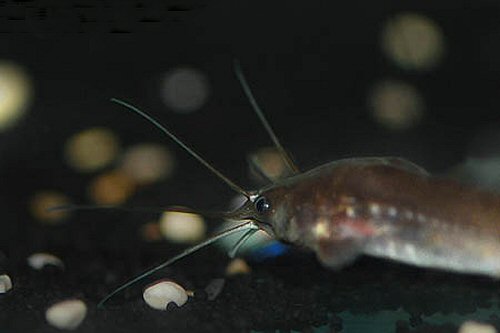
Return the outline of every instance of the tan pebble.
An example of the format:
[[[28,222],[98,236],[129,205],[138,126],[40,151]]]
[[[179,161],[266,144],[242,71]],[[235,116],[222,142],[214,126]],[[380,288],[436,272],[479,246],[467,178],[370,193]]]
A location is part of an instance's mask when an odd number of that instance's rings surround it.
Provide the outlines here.
[[[226,275],[230,276],[240,274],[247,274],[251,272],[251,268],[250,267],[246,262],[246,261],[240,258],[237,258],[230,261],[226,268]]]
[[[497,333],[497,331],[493,325],[487,324],[471,321],[465,321],[460,327],[458,333]]]
[[[5,274],[1,275],[0,276],[0,294],[5,293],[11,289],[12,289],[12,282],[9,276]]]
[[[184,288],[176,283],[171,281],[160,281],[151,285],[145,289],[143,294],[143,298],[148,305],[153,308],[159,310],[166,310],[169,303],[173,302],[179,307],[183,305],[187,302],[188,296]]]
[[[45,315],[47,322],[51,325],[59,329],[68,330],[72,330],[77,328],[82,322],[85,318],[87,313],[87,308],[86,304],[82,301],[77,299],[68,299],[54,304],[47,309]]]
[[[64,268],[64,265],[61,259],[51,254],[47,253],[36,253],[31,255],[27,258],[28,264],[29,266],[34,269],[39,270],[43,268],[47,265],[52,265],[58,267],[62,269]]]

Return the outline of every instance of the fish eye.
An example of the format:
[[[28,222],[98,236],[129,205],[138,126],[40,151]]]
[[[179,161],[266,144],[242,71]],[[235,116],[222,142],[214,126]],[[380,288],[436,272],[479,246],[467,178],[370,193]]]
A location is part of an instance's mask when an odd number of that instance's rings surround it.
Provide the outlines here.
[[[267,199],[263,196],[261,196],[257,198],[254,203],[255,208],[258,213],[261,214],[265,213],[271,209],[271,205]]]

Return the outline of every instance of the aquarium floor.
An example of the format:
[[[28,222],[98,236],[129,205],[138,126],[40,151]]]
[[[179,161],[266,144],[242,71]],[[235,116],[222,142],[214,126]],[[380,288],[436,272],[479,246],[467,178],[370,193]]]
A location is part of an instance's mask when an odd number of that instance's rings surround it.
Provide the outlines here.
[[[500,318],[495,315],[500,284],[490,279],[423,270],[365,257],[341,271],[328,270],[319,265],[313,256],[299,251],[293,251],[282,257],[260,262],[250,262],[252,273],[225,278],[225,285],[219,296],[210,302],[203,290],[212,279],[223,277],[228,258],[216,248],[208,248],[115,297],[101,310],[96,308],[96,303],[116,286],[145,269],[179,251],[182,247],[160,244],[131,243],[128,247],[113,247],[108,244],[100,249],[88,247],[82,239],[78,247],[54,248],[51,252],[61,257],[65,264],[65,269],[49,266],[39,271],[29,268],[22,255],[14,257],[4,256],[1,269],[12,277],[13,289],[0,297],[0,332],[56,332],[44,319],[45,308],[59,300],[76,297],[85,301],[89,308],[88,316],[75,332],[293,332],[360,332],[369,328],[370,332],[456,332],[460,323],[467,319],[488,321],[500,328]],[[169,278],[194,291],[195,295],[182,308],[171,307],[166,311],[153,310],[144,303],[141,297],[143,286],[158,278]],[[21,254],[28,251],[20,246],[18,250]],[[81,236],[73,234],[76,240]]]

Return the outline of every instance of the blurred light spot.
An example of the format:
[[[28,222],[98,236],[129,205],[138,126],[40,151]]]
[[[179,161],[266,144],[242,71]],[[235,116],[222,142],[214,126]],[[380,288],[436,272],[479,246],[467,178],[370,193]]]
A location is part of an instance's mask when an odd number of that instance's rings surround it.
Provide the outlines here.
[[[68,164],[77,171],[84,172],[91,172],[103,168],[115,160],[119,152],[120,146],[118,138],[111,130],[104,128],[97,127],[82,131],[74,135],[66,142],[65,149],[65,157]]]
[[[139,185],[147,185],[165,178],[171,175],[174,169],[174,158],[170,151],[164,146],[157,144],[139,144],[127,149],[123,157],[120,168]]]
[[[32,84],[30,78],[25,72],[23,68],[18,65],[5,61],[0,61],[0,131],[8,128],[14,125],[26,112],[28,106],[32,99]]]
[[[262,177],[262,175],[269,179],[274,180],[281,178],[286,175],[288,171],[288,167],[279,151],[273,147],[265,147],[259,149],[255,152],[249,155],[250,165],[252,169],[254,176],[260,178]]]
[[[150,222],[141,226],[140,233],[143,239],[150,242],[158,241],[162,239],[163,239],[159,223],[157,222]]]
[[[205,221],[200,215],[190,213],[170,211],[166,211],[160,218],[160,229],[162,234],[167,240],[178,243],[194,243],[204,238],[206,230]]]
[[[123,203],[135,192],[136,186],[132,179],[122,172],[118,170],[114,170],[97,176],[91,183],[88,190],[88,193],[90,197],[95,203],[105,205],[117,205]]]
[[[424,103],[423,99],[417,90],[412,86],[404,82],[390,80],[386,80],[377,83],[373,86],[368,98],[369,107],[375,120],[383,126],[393,130],[405,130],[416,125],[422,119],[424,108]]]
[[[440,63],[445,52],[444,39],[443,34],[439,26],[430,19],[424,16],[413,13],[402,13],[388,20],[382,32],[382,47],[385,54],[399,66],[405,69],[424,70],[433,68]]]
[[[37,193],[31,198],[30,205],[30,210],[32,215],[38,220],[48,224],[56,224],[62,221],[67,218],[70,214],[70,210],[49,210],[52,208],[60,206],[64,206],[70,204],[69,198],[63,194],[55,191],[42,191]]]
[[[208,80],[202,72],[192,68],[176,68],[166,73],[162,85],[162,97],[165,104],[175,112],[184,113],[194,112],[203,106],[207,99],[210,93],[210,89]]]

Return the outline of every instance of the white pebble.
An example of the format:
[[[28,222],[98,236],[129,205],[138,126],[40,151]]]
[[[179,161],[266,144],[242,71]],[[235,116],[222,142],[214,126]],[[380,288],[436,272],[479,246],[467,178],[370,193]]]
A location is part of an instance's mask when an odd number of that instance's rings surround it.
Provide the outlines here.
[[[458,333],[497,333],[497,331],[494,326],[493,326],[489,324],[480,323],[472,321],[465,321],[460,327]]]
[[[63,269],[64,267],[62,260],[55,256],[51,254],[47,253],[36,253],[29,256],[27,260],[30,267],[37,270],[41,270],[43,268],[47,265],[52,265],[60,268]]]
[[[71,299],[59,302],[49,307],[46,311],[45,316],[48,323],[53,326],[60,329],[73,330],[79,326],[86,316],[87,312],[87,308],[86,304],[82,301],[77,299]]]
[[[181,286],[174,282],[170,281],[161,281],[152,285],[145,289],[143,294],[143,298],[148,305],[153,308],[159,310],[166,310],[169,303],[173,302],[179,307],[183,305],[187,302],[188,296],[185,289]]]
[[[1,275],[0,276],[0,294],[5,293],[11,289],[12,289],[12,282],[9,276],[5,274]]]
[[[160,220],[160,231],[165,238],[171,241],[179,243],[192,243],[200,241],[205,236],[206,228],[204,220],[200,215],[189,213],[170,211],[163,213]]]

